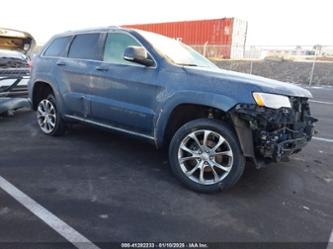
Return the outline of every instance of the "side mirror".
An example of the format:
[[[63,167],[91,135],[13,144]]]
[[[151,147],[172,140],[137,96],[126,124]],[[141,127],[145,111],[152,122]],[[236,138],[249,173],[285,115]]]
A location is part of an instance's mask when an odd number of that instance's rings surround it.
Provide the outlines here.
[[[129,61],[144,65],[150,67],[148,66],[152,66],[155,64],[154,62],[149,56],[145,48],[137,46],[130,46],[126,48],[123,58],[128,61]]]

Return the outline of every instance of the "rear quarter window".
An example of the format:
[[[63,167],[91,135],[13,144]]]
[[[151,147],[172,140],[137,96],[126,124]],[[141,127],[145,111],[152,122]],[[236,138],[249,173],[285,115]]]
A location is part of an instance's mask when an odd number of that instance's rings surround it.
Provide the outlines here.
[[[100,60],[101,58],[101,48],[99,40],[101,34],[95,33],[91,34],[84,34],[75,36],[75,37],[70,47],[68,57],[74,58],[87,59],[96,60]]]
[[[59,38],[56,38],[49,46],[44,53],[44,56],[53,56],[58,57],[65,56],[65,54],[67,46],[71,39],[71,37],[63,37]]]

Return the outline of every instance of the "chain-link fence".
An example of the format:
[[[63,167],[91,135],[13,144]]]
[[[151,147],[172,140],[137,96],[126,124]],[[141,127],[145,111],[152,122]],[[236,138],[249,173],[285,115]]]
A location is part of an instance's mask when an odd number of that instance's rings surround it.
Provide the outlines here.
[[[192,45],[193,48],[213,61],[219,66],[224,69],[253,74],[288,82],[311,85],[333,85],[333,46],[324,46],[320,45],[312,46],[249,46],[243,47],[237,46],[206,45],[200,46]]]

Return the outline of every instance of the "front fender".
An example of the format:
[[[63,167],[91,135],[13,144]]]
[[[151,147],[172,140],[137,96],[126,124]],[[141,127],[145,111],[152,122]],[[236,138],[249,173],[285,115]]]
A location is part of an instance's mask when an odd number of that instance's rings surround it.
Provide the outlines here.
[[[190,104],[201,105],[218,109],[222,111],[227,112],[234,107],[237,103],[237,101],[227,96],[219,94],[215,94],[202,92],[188,91],[181,91],[174,94],[165,101],[165,103],[160,110],[157,116],[154,134],[156,141],[156,146],[161,147],[164,141],[165,130],[170,116],[173,111],[178,106],[184,104]]]

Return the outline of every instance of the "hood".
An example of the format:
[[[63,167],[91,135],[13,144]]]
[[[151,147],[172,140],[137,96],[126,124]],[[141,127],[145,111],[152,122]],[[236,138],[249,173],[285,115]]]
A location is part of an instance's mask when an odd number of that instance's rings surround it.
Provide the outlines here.
[[[248,88],[251,84],[255,90],[260,89],[260,91],[267,93],[278,94],[287,96],[298,97],[312,98],[312,94],[307,90],[303,88],[291,83],[287,83],[267,78],[258,76],[226,70],[218,68],[210,68],[188,67],[184,69],[190,73],[199,74],[203,76],[209,77],[213,77],[214,79],[232,82],[236,82],[239,84],[246,84]]]
[[[3,28],[0,28],[0,49],[4,50],[8,50],[15,51],[22,53],[27,54],[31,52],[35,45],[35,41],[34,39],[29,33],[21,31]]]
[[[0,69],[9,68],[24,68],[29,67],[27,56],[20,52],[15,51],[5,50],[0,49]]]

